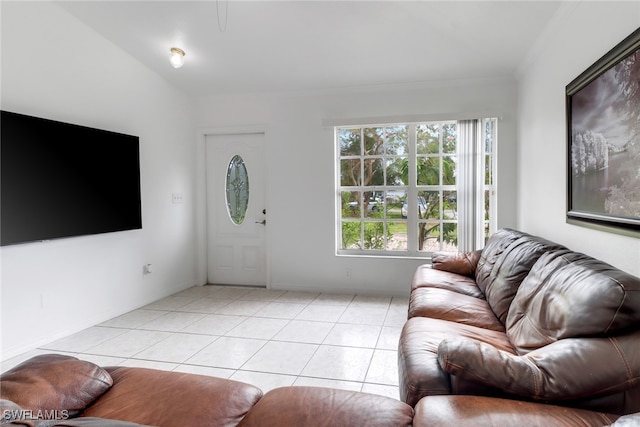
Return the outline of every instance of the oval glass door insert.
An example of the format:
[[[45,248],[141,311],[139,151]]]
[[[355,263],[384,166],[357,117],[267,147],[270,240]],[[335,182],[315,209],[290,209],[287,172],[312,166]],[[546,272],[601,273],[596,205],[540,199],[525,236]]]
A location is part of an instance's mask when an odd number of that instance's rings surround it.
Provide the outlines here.
[[[226,192],[227,208],[230,219],[237,225],[242,224],[245,218],[249,199],[249,183],[247,169],[242,157],[238,155],[234,155],[228,166],[226,177]]]

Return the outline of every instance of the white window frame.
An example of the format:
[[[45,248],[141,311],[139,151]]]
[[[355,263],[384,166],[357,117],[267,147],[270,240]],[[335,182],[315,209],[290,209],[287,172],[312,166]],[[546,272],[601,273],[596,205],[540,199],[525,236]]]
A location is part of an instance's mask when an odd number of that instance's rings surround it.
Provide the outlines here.
[[[429,258],[433,252],[418,251],[418,230],[417,203],[419,191],[456,191],[458,211],[463,218],[458,217],[458,251],[468,251],[482,248],[488,236],[495,232],[497,223],[497,128],[498,119],[493,118],[472,119],[470,141],[466,146],[468,151],[464,151],[465,144],[461,143],[460,129],[462,120],[428,120],[352,125],[342,124],[334,126],[336,203],[335,240],[336,256],[363,256],[413,258]],[[409,184],[402,186],[341,186],[340,174],[340,142],[339,133],[341,129],[392,127],[390,126],[408,125],[408,140]],[[343,191],[371,191],[380,192],[390,190],[406,191],[408,208],[407,215],[407,251],[395,251],[375,249],[342,249],[342,208],[341,195]],[[456,185],[420,186],[416,185],[417,141],[417,126],[423,124],[441,124],[457,122],[457,170],[460,175],[456,177]],[[491,171],[491,182],[485,182],[485,170],[488,166]],[[487,126],[488,121],[491,126],[489,151],[487,148]],[[485,220],[485,198],[488,194],[489,218]],[[470,224],[463,219],[472,214],[477,220]],[[365,213],[361,211],[360,222],[362,228],[366,219]],[[363,163],[365,156],[361,152],[359,157]],[[386,223],[394,221],[383,220],[386,232]],[[439,158],[442,165],[442,151]]]

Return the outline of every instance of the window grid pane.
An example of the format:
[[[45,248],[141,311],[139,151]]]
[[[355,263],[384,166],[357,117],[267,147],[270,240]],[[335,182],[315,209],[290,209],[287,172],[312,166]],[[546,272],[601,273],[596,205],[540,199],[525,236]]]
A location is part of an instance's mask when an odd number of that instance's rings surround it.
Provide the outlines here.
[[[353,129],[339,129],[339,136],[340,154],[341,156],[356,155],[361,155],[361,129],[357,128]]]
[[[457,149],[457,123],[445,123],[442,127],[442,146],[443,144],[442,153],[452,154],[456,153]]]
[[[484,221],[483,234],[484,242],[486,242],[491,234],[496,231],[497,226],[496,213],[496,190],[495,186],[496,178],[496,156],[497,134],[497,119],[493,118],[483,119],[484,139],[483,149],[484,153],[483,159],[484,163],[484,202],[483,217]]]

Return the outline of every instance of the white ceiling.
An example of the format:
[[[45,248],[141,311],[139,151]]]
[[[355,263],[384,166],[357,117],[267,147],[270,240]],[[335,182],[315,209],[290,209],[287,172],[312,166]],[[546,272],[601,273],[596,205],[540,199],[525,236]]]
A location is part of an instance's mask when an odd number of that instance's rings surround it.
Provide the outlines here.
[[[332,88],[409,83],[448,79],[513,76],[562,3],[558,1],[242,1],[86,1],[58,2],[62,7],[188,94],[197,96],[221,93],[323,90]],[[168,60],[169,50],[174,45],[186,51],[184,68],[174,70]]]

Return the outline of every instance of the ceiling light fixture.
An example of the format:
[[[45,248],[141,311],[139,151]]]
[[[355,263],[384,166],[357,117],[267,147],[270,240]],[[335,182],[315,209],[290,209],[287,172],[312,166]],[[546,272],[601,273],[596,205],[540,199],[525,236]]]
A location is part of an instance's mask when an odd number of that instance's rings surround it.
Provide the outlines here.
[[[184,60],[185,52],[181,49],[176,47],[172,47],[170,50],[170,61],[173,67],[175,68],[179,68],[183,66],[184,64]]]

